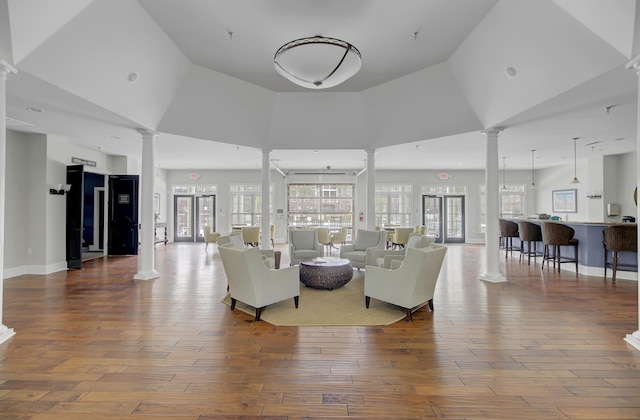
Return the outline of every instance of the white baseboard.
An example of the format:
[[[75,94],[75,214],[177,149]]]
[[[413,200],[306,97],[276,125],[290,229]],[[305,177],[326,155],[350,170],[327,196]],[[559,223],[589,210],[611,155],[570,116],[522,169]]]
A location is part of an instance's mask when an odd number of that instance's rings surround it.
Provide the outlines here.
[[[41,265],[28,265],[16,267],[8,268],[3,269],[3,278],[10,278],[19,276],[24,275],[44,275],[67,270],[67,265],[66,261],[50,264],[45,266]]]

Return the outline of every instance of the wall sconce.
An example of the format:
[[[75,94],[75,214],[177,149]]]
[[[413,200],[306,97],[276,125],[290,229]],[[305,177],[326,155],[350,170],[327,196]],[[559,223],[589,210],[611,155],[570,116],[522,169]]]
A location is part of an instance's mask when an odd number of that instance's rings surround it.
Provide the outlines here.
[[[71,189],[71,185],[69,184],[50,184],[49,187],[49,193],[52,195],[63,195]]]

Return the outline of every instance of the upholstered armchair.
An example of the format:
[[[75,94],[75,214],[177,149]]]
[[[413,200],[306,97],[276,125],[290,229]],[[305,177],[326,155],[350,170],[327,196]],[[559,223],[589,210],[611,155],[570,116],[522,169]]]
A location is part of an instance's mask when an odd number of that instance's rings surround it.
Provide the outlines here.
[[[236,233],[226,236],[220,236],[217,240],[219,247],[233,247],[241,249],[247,248],[246,247],[242,237],[240,233]],[[267,268],[276,268],[274,250],[266,250],[260,249],[260,254],[262,255],[262,259],[264,263]]]
[[[290,265],[297,265],[302,260],[306,260],[324,256],[323,245],[318,242],[317,233],[315,229],[292,229],[289,233],[289,247]]]
[[[392,241],[392,247],[404,248],[408,241],[410,234],[414,232],[414,228],[407,228],[397,227],[395,229]]]
[[[407,321],[412,321],[412,309],[428,302],[430,310],[434,310],[433,301],[436,284],[447,249],[444,245],[434,243],[426,248],[409,248],[405,258],[398,268],[391,270],[373,266],[368,267],[364,282],[365,304],[368,309],[372,297],[401,307],[406,310]]]
[[[232,246],[220,246],[219,250],[227,279],[231,298],[231,310],[234,310],[237,300],[256,308],[255,320],[259,322],[263,308],[269,305],[293,297],[296,309],[298,307],[300,290],[299,267],[288,267],[277,270],[267,268],[263,263],[259,248],[240,248]]]
[[[260,226],[244,226],[241,230],[242,239],[246,245],[258,246],[260,239]]]
[[[275,246],[274,242],[275,234],[275,226],[276,225],[272,224],[270,226],[270,240],[272,244],[272,248],[273,247]]]
[[[365,268],[366,264],[366,253],[367,249],[372,248],[384,249],[386,242],[386,231],[368,230],[359,229],[354,244],[344,245],[340,247],[340,258],[349,259],[353,268]]]
[[[331,235],[331,240],[334,245],[338,243],[342,245],[346,244],[345,243],[348,231],[348,227],[343,227],[339,230],[341,231],[336,232]]]
[[[328,228],[320,227],[322,228],[316,228],[318,242],[325,247],[325,255],[327,250],[331,253],[332,242],[330,232]]]
[[[203,229],[203,235],[205,243],[205,250],[207,250],[208,244],[217,242],[217,240],[221,235],[220,233],[216,232],[212,232],[210,227],[208,226],[204,226]]]
[[[435,238],[414,233],[411,233],[404,249],[398,250],[371,248],[367,250],[366,255],[365,262],[368,267],[370,265],[390,269],[391,267],[392,261],[402,261],[406,255],[407,249],[412,248],[424,248],[429,246],[435,242]]]

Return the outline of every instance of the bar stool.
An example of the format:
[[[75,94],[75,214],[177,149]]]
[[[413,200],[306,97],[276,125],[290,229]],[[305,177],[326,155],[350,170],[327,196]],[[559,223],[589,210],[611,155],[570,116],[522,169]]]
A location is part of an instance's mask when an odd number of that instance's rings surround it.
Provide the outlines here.
[[[513,238],[515,237],[519,238],[518,228],[518,224],[512,221],[504,219],[499,219],[500,232],[500,236],[501,242],[504,241],[505,257],[506,259],[510,250],[512,254],[514,249],[513,242]],[[519,248],[515,248],[516,250]]]
[[[542,252],[537,251],[537,243],[542,241],[542,231],[540,225],[531,222],[523,221],[519,221],[518,223],[520,242],[521,240],[521,245],[520,262],[525,254],[528,258],[528,265],[530,265],[531,256],[533,256],[535,264],[537,256],[543,256]],[[528,244],[526,250],[524,244]],[[532,247],[532,242],[533,244],[533,250]]]
[[[615,283],[617,270],[630,271],[637,271],[637,265],[631,264],[618,264],[618,252],[637,252],[637,225],[617,225],[608,227],[603,230],[603,243],[605,251],[604,277],[606,281],[606,275],[607,267],[611,266],[613,270],[612,283]],[[609,262],[608,258],[611,252],[614,261]]]
[[[542,238],[544,246],[542,268],[544,268],[544,262],[552,260],[555,268],[556,263],[558,263],[558,272],[560,272],[560,263],[574,262],[576,267],[576,275],[578,272],[578,251],[579,241],[573,238],[575,232],[574,229],[563,224],[552,222],[544,222],[542,225]],[[562,246],[570,246],[574,248],[574,258],[562,257],[560,251]],[[554,249],[553,255],[550,255],[550,246]]]

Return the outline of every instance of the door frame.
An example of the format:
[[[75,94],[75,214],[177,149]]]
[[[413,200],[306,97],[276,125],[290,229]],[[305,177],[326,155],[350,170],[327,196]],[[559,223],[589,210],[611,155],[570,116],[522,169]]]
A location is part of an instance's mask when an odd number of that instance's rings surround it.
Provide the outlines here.
[[[203,226],[200,226],[200,205],[199,201],[204,198],[211,198],[212,200],[211,213],[213,221],[213,226],[210,227],[212,232],[216,230],[216,222],[217,224],[216,215],[216,194],[202,194],[200,195],[195,195],[194,210],[195,214],[194,221],[194,242],[204,242],[204,236],[200,236],[200,230]]]
[[[425,198],[434,198],[439,199],[440,203],[439,216],[440,220],[439,227],[439,235],[434,242],[441,243],[465,243],[466,239],[466,234],[465,232],[466,226],[465,222],[466,218],[466,195],[462,194],[446,194],[442,195],[430,194],[422,194],[422,224],[426,226],[425,213]],[[451,198],[462,198],[461,207],[462,211],[461,218],[461,231],[462,233],[461,238],[452,238],[447,235],[447,229],[446,227],[448,222],[447,211],[449,205],[447,200]]]
[[[106,187],[94,187],[94,212],[93,216],[94,224],[93,230],[94,236],[94,243],[89,246],[90,251],[103,251],[103,254],[106,255],[107,229],[107,221],[105,220],[105,216],[107,209]],[[103,224],[103,241],[102,248],[99,247],[100,229],[100,224]],[[100,205],[102,198],[102,206]]]
[[[443,196],[444,200],[442,211],[444,216],[443,223],[443,241],[446,243],[465,243],[466,239],[465,228],[466,230],[465,218],[466,220],[466,196],[461,194],[448,194]],[[449,204],[447,200],[454,198],[461,198],[461,238],[452,238],[447,235],[447,230],[446,225],[448,222],[447,211]]]
[[[195,232],[195,208],[196,202],[194,194],[174,194],[173,197],[173,216],[174,220],[173,227],[173,236],[174,242],[195,242],[196,235]],[[178,214],[177,210],[178,200],[181,198],[189,198],[191,201],[191,236],[187,237],[182,237],[178,235]]]

